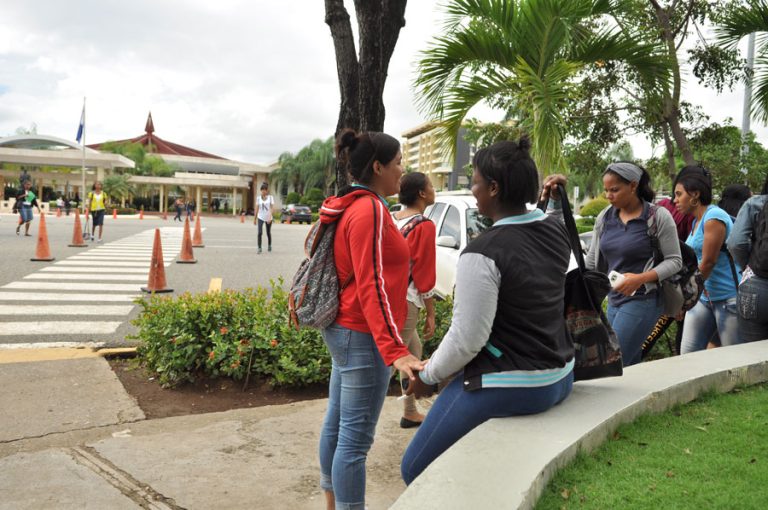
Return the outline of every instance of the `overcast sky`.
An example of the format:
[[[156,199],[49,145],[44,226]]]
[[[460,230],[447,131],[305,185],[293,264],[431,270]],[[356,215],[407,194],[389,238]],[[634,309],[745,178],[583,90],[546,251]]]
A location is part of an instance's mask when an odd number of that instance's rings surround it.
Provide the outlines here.
[[[84,95],[87,99],[87,144],[142,135],[147,113],[151,111],[158,137],[229,158],[267,165],[285,151],[296,151],[313,139],[330,137],[337,121],[339,97],[332,40],[324,18],[323,0],[71,0],[3,0],[0,18],[0,136],[11,134],[19,127],[37,124],[38,132],[74,140]],[[433,0],[411,0],[390,67],[384,99],[387,110],[385,131],[396,136],[425,120],[414,107],[411,85],[418,53],[440,29],[440,14]],[[741,91],[721,96],[697,86],[691,78],[682,97],[703,105],[716,122],[730,116],[741,125]],[[632,140],[637,157],[649,157],[654,149],[640,138]],[[499,120],[491,110],[482,108],[473,113],[484,120]],[[764,144],[768,133],[761,125],[756,131]]]

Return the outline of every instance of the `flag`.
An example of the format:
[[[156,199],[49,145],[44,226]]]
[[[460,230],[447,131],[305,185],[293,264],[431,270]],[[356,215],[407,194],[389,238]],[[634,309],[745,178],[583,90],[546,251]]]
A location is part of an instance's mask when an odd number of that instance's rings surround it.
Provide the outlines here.
[[[85,121],[85,100],[84,103],[78,128],[76,138],[76,140],[79,144],[83,137]]]

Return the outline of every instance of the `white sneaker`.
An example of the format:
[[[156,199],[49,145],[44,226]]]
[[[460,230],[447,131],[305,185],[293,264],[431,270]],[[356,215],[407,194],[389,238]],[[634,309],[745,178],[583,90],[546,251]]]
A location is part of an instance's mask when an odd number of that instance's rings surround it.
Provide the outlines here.
[[[100,237],[97,241],[97,243],[102,243],[102,239]]]

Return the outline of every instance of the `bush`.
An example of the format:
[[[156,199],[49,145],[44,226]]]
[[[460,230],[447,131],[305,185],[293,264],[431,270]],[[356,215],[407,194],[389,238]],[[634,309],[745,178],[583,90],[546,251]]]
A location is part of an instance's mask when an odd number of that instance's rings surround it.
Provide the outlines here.
[[[422,359],[428,359],[436,349],[448,330],[451,322],[453,303],[451,298],[449,296],[444,300],[435,299],[435,332],[432,338],[427,340],[423,338],[423,331],[426,315],[424,311],[421,312],[417,330],[423,342],[423,350]]]
[[[581,207],[579,214],[582,216],[586,216],[595,217],[604,209],[610,204],[608,200],[604,198],[600,197],[591,200]]]
[[[318,188],[310,188],[306,193],[301,199],[302,204],[310,206],[315,211],[319,209],[323,202],[325,198],[325,196],[322,190]]]
[[[319,219],[319,213],[315,212],[314,211],[311,215],[312,219],[312,223],[317,222]]]
[[[137,214],[137,210],[132,208],[117,208],[117,214],[120,215],[132,215]]]
[[[579,234],[583,233],[588,232],[594,229],[595,218],[591,216],[589,217],[583,217],[575,220],[576,224],[577,230]]]
[[[328,381],[330,373],[330,359],[319,331],[307,328],[298,331],[288,323],[288,292],[283,290],[281,281],[272,282],[271,289],[262,288],[194,295],[187,293],[174,299],[155,296],[136,300],[143,310],[133,322],[138,328],[138,334],[129,338],[139,339],[138,356],[150,370],[157,373],[160,383],[167,388],[202,377],[227,376],[239,381],[249,374],[267,381],[274,386],[299,386]]]
[[[287,194],[283,203],[287,205],[288,204],[296,204],[300,202],[301,196],[296,192],[291,192]]]

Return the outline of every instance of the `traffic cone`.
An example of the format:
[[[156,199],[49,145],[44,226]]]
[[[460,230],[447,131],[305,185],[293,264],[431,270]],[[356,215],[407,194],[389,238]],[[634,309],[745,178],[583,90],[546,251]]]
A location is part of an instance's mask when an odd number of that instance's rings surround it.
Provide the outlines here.
[[[55,258],[51,256],[49,247],[46,224],[45,221],[45,214],[41,212],[40,219],[40,223],[38,229],[38,237],[35,257],[30,259],[32,261],[51,261]]]
[[[190,234],[189,219],[188,216],[185,220],[184,230],[181,249],[181,252],[179,256],[179,260],[176,261],[177,263],[192,264],[197,262],[193,254],[192,243]]]
[[[144,219],[144,212],[143,207],[140,211],[139,215],[139,219],[142,220]]]
[[[147,286],[141,288],[142,291],[150,293],[162,293],[173,292],[173,289],[167,287],[164,266],[164,261],[161,242],[160,230],[155,228],[155,236],[153,245],[153,249]]]
[[[201,248],[205,246],[202,237],[200,216],[198,213],[195,223],[194,235],[192,240],[192,244],[193,248]]]
[[[57,216],[57,218],[61,217],[62,213],[61,208],[57,208],[56,218]]]
[[[73,234],[72,242],[67,246],[72,247],[85,247],[89,245],[84,242],[82,229],[81,222],[79,216],[79,212],[75,211]]]
[[[112,215],[113,219],[117,219],[117,210],[118,209],[114,208],[113,209]]]

